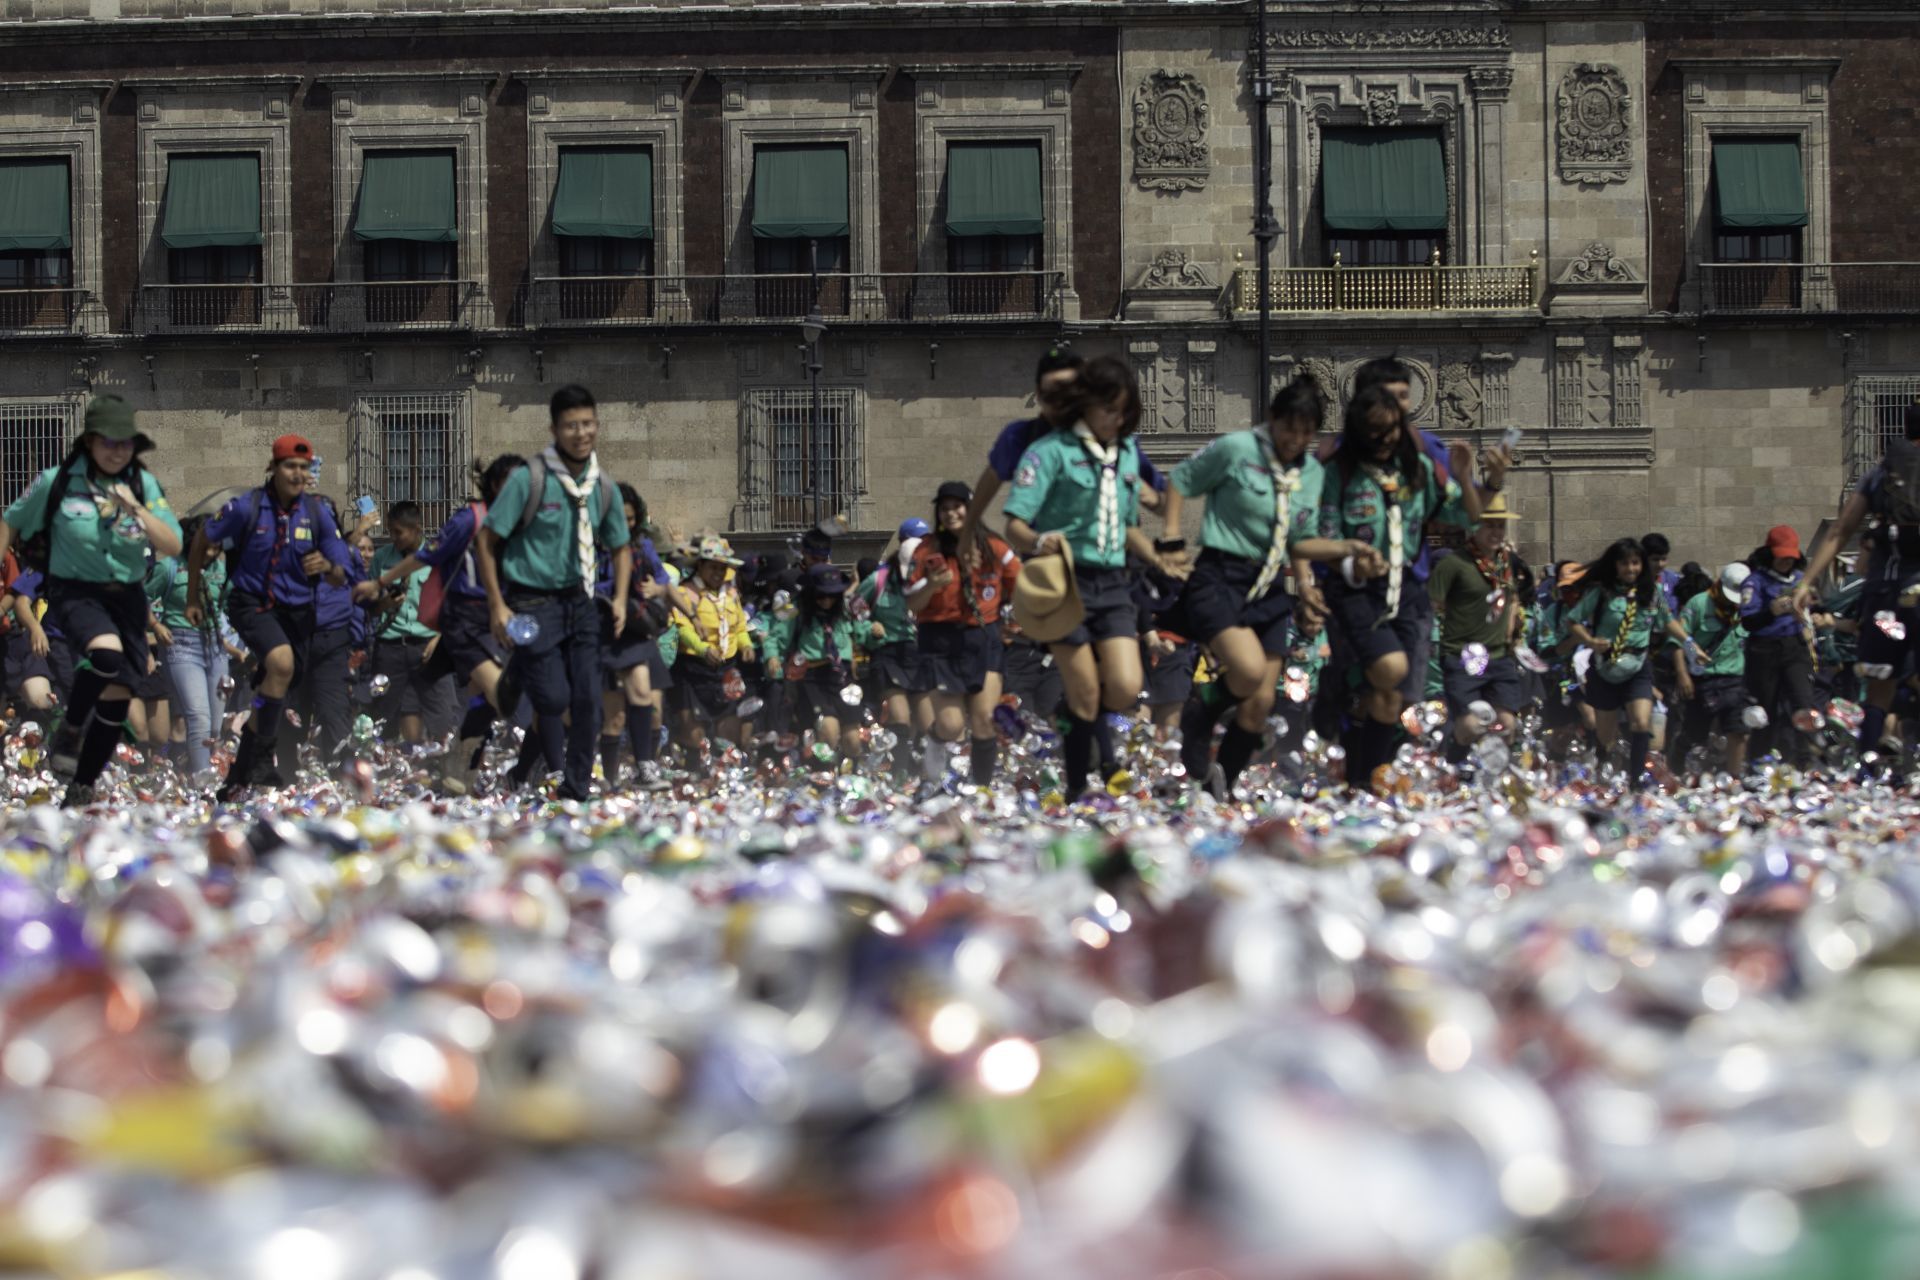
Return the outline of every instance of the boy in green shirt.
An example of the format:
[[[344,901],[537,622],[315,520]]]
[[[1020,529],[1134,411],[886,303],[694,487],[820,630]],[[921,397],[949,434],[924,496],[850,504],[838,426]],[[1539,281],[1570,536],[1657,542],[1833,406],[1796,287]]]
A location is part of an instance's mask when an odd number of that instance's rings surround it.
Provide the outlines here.
[[[423,741],[427,716],[444,718],[446,709],[437,691],[438,674],[428,669],[439,636],[419,620],[420,595],[431,569],[424,564],[388,589],[379,606],[385,618],[375,625],[374,676],[388,678],[387,692],[374,703],[373,718],[386,722],[389,731],[406,743]],[[393,541],[376,551],[370,573],[376,580],[418,550],[424,541],[424,518],[419,504],[403,500],[390,506],[386,521]]]
[[[1523,619],[1507,535],[1514,518],[1501,494],[1494,494],[1483,507],[1478,524],[1461,552],[1442,558],[1429,578],[1428,587],[1435,609],[1439,632],[1437,648],[1444,697],[1454,726],[1445,755],[1452,764],[1464,761],[1470,748],[1491,726],[1466,714],[1472,703],[1483,701],[1492,707],[1503,732],[1513,733],[1525,698],[1519,665],[1512,652],[1512,640]]]
[[[512,650],[505,676],[514,692],[498,691],[503,712],[523,688],[534,707],[535,726],[549,769],[563,772],[560,798],[583,803],[589,796],[598,728],[600,677],[599,618],[593,595],[597,544],[615,552],[628,544],[629,533],[613,481],[602,473],[594,452],[600,428],[594,398],[584,387],[569,385],[557,390],[550,402],[551,444],[501,487],[474,547],[496,641]],[[615,556],[611,604],[615,637],[625,632],[632,558]],[[526,774],[511,779],[524,786]]]
[[[1690,654],[1684,645],[1669,643],[1670,660],[1676,675],[1676,692],[1686,707],[1687,738],[1705,743],[1713,731],[1726,735],[1724,768],[1736,777],[1745,769],[1750,731],[1766,724],[1766,716],[1753,697],[1745,681],[1745,628],[1741,625],[1740,610],[1751,568],[1736,561],[1723,568],[1716,586],[1693,596],[1682,607],[1678,621],[1699,647]]]

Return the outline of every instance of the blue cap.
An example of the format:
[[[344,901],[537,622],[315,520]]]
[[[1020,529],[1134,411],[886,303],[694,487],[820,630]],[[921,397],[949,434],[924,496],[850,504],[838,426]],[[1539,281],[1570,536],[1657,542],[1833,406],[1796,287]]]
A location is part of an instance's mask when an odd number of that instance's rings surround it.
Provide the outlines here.
[[[931,530],[929,523],[922,518],[914,517],[902,521],[898,529],[898,537],[903,541],[912,538],[924,538],[930,534]]]

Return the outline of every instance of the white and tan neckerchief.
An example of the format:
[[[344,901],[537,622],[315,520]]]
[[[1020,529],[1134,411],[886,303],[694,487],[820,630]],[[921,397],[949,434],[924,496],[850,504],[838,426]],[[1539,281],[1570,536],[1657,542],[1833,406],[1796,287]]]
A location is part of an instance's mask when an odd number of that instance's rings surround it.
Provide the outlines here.
[[[1400,513],[1402,478],[1371,463],[1362,463],[1362,470],[1379,488],[1387,504],[1386,517],[1389,571],[1387,585],[1387,615],[1389,619],[1397,617],[1402,585],[1401,580],[1406,558],[1405,537],[1405,523]]]
[[[1123,544],[1124,535],[1119,507],[1117,470],[1124,442],[1103,445],[1083,421],[1074,426],[1074,434],[1099,464],[1100,472],[1095,547],[1104,556],[1118,551]]]
[[[1266,430],[1256,429],[1265,463],[1273,481],[1275,492],[1274,522],[1266,558],[1259,575],[1247,597],[1249,603],[1262,598],[1280,575],[1286,563],[1291,519],[1290,496],[1301,487],[1301,468],[1298,463],[1291,469],[1281,462]]]

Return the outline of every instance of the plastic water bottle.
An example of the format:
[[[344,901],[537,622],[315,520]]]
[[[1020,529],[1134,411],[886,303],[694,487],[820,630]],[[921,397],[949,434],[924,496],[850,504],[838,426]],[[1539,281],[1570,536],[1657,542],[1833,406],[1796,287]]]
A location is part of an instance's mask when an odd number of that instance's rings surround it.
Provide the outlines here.
[[[523,647],[537,641],[541,630],[538,620],[530,615],[516,614],[509,619],[506,629],[509,640],[517,647]]]

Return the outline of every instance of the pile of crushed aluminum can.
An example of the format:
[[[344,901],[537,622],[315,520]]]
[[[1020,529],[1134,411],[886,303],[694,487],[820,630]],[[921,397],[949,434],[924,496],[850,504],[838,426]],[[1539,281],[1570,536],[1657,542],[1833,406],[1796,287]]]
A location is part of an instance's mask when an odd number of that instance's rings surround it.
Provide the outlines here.
[[[365,742],[357,760],[234,810],[213,811],[199,783],[117,769],[94,810],[62,813],[32,737],[7,739],[0,819],[0,1274],[161,1280],[651,1280],[723,1277],[1514,1277],[1909,1277],[1920,1240],[1920,802],[1889,784],[1832,783],[1773,764],[1754,778],[1625,797],[1589,764],[1547,766],[1522,746],[1481,753],[1461,779],[1422,742],[1404,750],[1388,800],[1355,799],[1337,785],[1338,753],[1317,743],[1251,771],[1236,804],[1196,795],[1177,775],[1178,748],[1135,729],[1125,775],[1072,811],[1055,803],[1039,737],[1018,733],[1000,786],[900,794],[861,759],[773,767],[733,752],[667,788],[568,808],[505,797],[435,798],[426,760]]]

